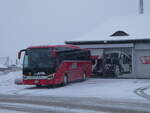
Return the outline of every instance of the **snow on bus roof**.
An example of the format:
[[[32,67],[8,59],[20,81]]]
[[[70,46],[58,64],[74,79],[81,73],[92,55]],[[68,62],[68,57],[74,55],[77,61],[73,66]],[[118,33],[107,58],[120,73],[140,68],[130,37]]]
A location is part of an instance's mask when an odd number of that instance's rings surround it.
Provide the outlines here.
[[[143,15],[128,16],[116,17],[113,18],[109,20],[104,23],[99,25],[92,31],[81,37],[68,41],[65,42],[68,44],[73,44],[75,42],[79,42],[102,41],[118,41],[135,40],[150,40],[150,25],[149,21],[150,19],[150,15],[143,14]]]

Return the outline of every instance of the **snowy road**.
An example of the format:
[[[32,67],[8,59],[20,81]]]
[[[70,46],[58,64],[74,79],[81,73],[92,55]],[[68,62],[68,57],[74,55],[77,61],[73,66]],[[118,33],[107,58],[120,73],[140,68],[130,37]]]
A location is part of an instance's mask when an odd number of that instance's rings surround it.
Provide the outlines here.
[[[23,112],[40,113],[82,113],[124,113],[149,113],[149,109],[150,103],[145,103],[139,102],[139,103],[127,101],[117,100],[111,100],[95,98],[84,98],[58,97],[52,97],[26,96],[7,95],[1,95],[0,98],[0,109],[14,110]]]
[[[0,108],[2,109],[6,109],[12,111],[10,110],[15,111],[25,112],[38,113],[82,113],[84,112],[89,113],[93,112],[94,113],[98,113],[98,112],[90,110],[83,109],[79,108],[78,109],[76,108],[66,107],[65,109],[64,105],[68,106],[66,105],[68,104],[62,103],[62,106],[60,106],[60,102],[57,107],[56,104],[52,105],[52,102],[47,103],[49,104],[45,104],[43,105],[40,101],[40,105],[38,102],[38,104],[32,103],[34,102],[30,103],[29,101],[24,103],[14,103],[11,101],[12,102],[7,103],[9,102],[1,102],[0,104]],[[108,113],[106,112],[99,112],[102,113]]]
[[[146,94],[150,96],[150,86],[145,92]]]
[[[90,113],[150,113],[150,108],[149,110],[150,102],[150,79],[90,79],[84,82],[80,82],[72,83],[65,87],[47,88],[36,88],[35,86],[15,85],[14,80],[21,77],[21,72],[14,72],[6,75],[1,75],[0,78],[0,113],[7,111],[6,113],[14,113],[8,111],[19,111],[20,113],[29,112],[34,113],[32,112],[38,111],[35,113],[42,113],[39,111],[43,111],[43,113],[51,112],[58,113],[85,113],[83,112]]]

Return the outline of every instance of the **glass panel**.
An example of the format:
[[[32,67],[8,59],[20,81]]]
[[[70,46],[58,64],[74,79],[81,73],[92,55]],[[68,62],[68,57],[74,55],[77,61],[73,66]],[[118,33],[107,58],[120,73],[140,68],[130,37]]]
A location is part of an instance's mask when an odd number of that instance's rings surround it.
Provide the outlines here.
[[[27,68],[29,64],[28,59],[28,55],[26,55],[25,54],[24,59],[23,65],[24,63],[23,67],[26,68]]]
[[[24,62],[23,66],[25,70],[37,71],[37,72],[41,71],[42,73],[42,71],[47,72],[51,72],[51,73],[56,71],[56,68],[58,64],[56,64],[56,57],[53,57],[52,54],[52,48],[34,48],[32,49],[28,49],[25,56],[24,57]]]

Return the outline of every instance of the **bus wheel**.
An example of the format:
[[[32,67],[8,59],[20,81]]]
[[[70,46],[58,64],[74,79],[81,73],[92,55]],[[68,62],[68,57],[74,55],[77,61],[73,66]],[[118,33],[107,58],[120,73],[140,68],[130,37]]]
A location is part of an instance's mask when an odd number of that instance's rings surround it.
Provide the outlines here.
[[[83,76],[82,80],[84,81],[88,78],[86,78],[86,73],[84,73]]]
[[[63,79],[63,84],[64,86],[68,84],[68,76],[66,74]]]

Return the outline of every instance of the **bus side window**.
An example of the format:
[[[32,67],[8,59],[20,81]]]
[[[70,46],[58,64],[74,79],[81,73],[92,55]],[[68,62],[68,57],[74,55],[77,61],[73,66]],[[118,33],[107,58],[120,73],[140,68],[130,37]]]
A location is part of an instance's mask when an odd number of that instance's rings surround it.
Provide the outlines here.
[[[78,51],[77,54],[77,59],[80,60],[84,60],[84,57],[82,52],[80,51]]]
[[[78,59],[81,60],[90,60],[90,53],[87,51],[79,51],[78,54]]]

